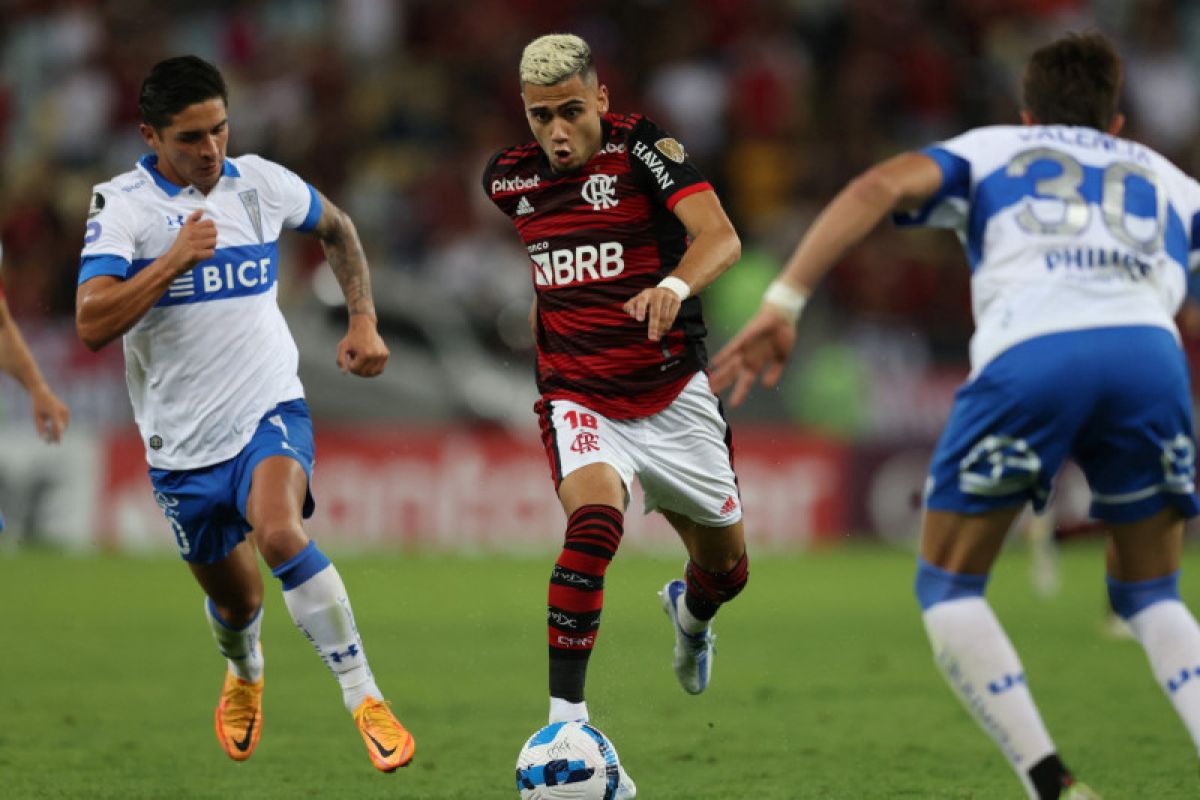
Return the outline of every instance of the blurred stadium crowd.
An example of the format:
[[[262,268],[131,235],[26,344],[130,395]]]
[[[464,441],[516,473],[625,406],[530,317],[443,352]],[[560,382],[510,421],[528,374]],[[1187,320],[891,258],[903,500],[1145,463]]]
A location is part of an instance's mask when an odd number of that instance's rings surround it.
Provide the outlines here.
[[[745,259],[704,296],[715,345],[743,320],[813,214],[849,177],[881,157],[983,124],[1016,122],[1021,64],[1032,48],[1063,30],[1100,29],[1116,41],[1127,63],[1126,134],[1159,150],[1193,174],[1200,174],[1200,4],[1162,0],[636,0],[617,2],[505,0],[264,0],[188,3],[177,0],[0,0],[0,222],[6,294],[22,326],[38,330],[69,329],[84,218],[92,184],[129,168],[145,148],[136,132],[138,84],[150,65],[164,57],[190,51],[217,63],[230,83],[231,155],[254,151],[291,167],[351,213],[371,257],[381,317],[398,338],[413,334],[404,312],[418,286],[421,302],[456,308],[483,347],[501,360],[532,361],[525,319],[530,293],[527,259],[507,220],[488,204],[478,185],[484,162],[497,147],[528,140],[515,69],[524,43],[555,29],[579,33],[591,43],[615,110],[646,112],[674,133],[713,182],[744,240]],[[939,426],[953,386],[965,373],[966,342],[971,330],[966,269],[957,243],[948,234],[897,233],[884,227],[834,274],[801,328],[811,347],[781,393],[756,400],[761,416],[796,419],[849,438],[925,423],[904,421],[930,392],[942,398],[928,427]],[[308,303],[322,258],[319,245],[296,242],[280,297],[286,308]]]

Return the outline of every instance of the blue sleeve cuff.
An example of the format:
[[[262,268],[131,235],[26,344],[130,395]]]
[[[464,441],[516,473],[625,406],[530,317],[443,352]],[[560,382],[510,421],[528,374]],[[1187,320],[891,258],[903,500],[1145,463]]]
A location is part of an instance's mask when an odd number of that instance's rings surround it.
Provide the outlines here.
[[[119,256],[111,255],[92,255],[84,257],[81,261],[78,280],[79,285],[92,278],[103,275],[109,275],[123,279],[127,278],[131,265],[129,261]]]
[[[315,189],[311,184],[307,184],[310,195],[310,206],[307,214],[304,220],[294,229],[301,232],[306,232],[311,230],[315,227],[321,216],[323,209],[323,205],[319,195]]]
[[[902,227],[922,226],[927,224],[931,215],[936,208],[949,197],[955,197],[966,200],[969,194],[970,180],[970,164],[964,159],[940,147],[932,146],[918,151],[937,163],[942,173],[942,187],[919,209],[912,212],[894,214],[892,218],[895,225]]]

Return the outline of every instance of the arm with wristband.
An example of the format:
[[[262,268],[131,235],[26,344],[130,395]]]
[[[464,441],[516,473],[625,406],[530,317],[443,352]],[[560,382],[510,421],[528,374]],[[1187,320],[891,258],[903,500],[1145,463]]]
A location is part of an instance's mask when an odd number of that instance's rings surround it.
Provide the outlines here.
[[[931,157],[917,153],[905,153],[878,164],[853,180],[826,206],[803,237],[780,274],[766,290],[759,310],[713,360],[712,387],[718,393],[732,386],[731,406],[738,406],[745,398],[761,373],[763,387],[772,388],[777,385],[795,343],[797,323],[812,291],[819,282],[849,250],[863,240],[889,213],[915,209],[938,191],[942,182],[941,169]]]
[[[688,231],[691,242],[676,268],[654,287],[642,291],[625,303],[623,310],[639,322],[648,321],[647,337],[655,342],[670,329],[683,301],[704,289],[739,259],[741,250],[740,241],[714,192],[707,190],[694,193],[680,200],[673,210]]]

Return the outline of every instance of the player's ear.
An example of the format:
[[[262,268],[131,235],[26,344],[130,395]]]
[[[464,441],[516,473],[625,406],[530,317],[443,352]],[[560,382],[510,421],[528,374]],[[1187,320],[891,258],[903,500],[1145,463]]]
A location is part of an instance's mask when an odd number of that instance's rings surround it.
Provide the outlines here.
[[[1118,112],[1114,116],[1107,129],[1107,133],[1113,136],[1119,135],[1124,126],[1126,119],[1122,113]]]
[[[1023,125],[1030,126],[1038,124],[1037,120],[1033,117],[1032,113],[1025,109],[1020,110],[1020,118]]]
[[[153,148],[155,146],[157,139],[157,133],[153,127],[144,123],[140,123],[138,127],[139,132],[146,143]]]
[[[609,106],[609,99],[606,85],[601,84],[598,88],[597,93],[597,107],[598,113],[602,116],[608,112]]]

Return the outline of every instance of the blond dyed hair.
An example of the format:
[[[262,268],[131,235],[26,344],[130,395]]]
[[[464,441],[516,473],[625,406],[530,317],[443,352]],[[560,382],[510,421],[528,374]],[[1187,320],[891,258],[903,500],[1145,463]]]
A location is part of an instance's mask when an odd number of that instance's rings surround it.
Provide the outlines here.
[[[590,48],[581,37],[573,34],[548,34],[535,39],[525,47],[520,63],[519,73],[521,83],[543,86],[552,86],[578,75],[587,83],[595,76],[594,62]]]

